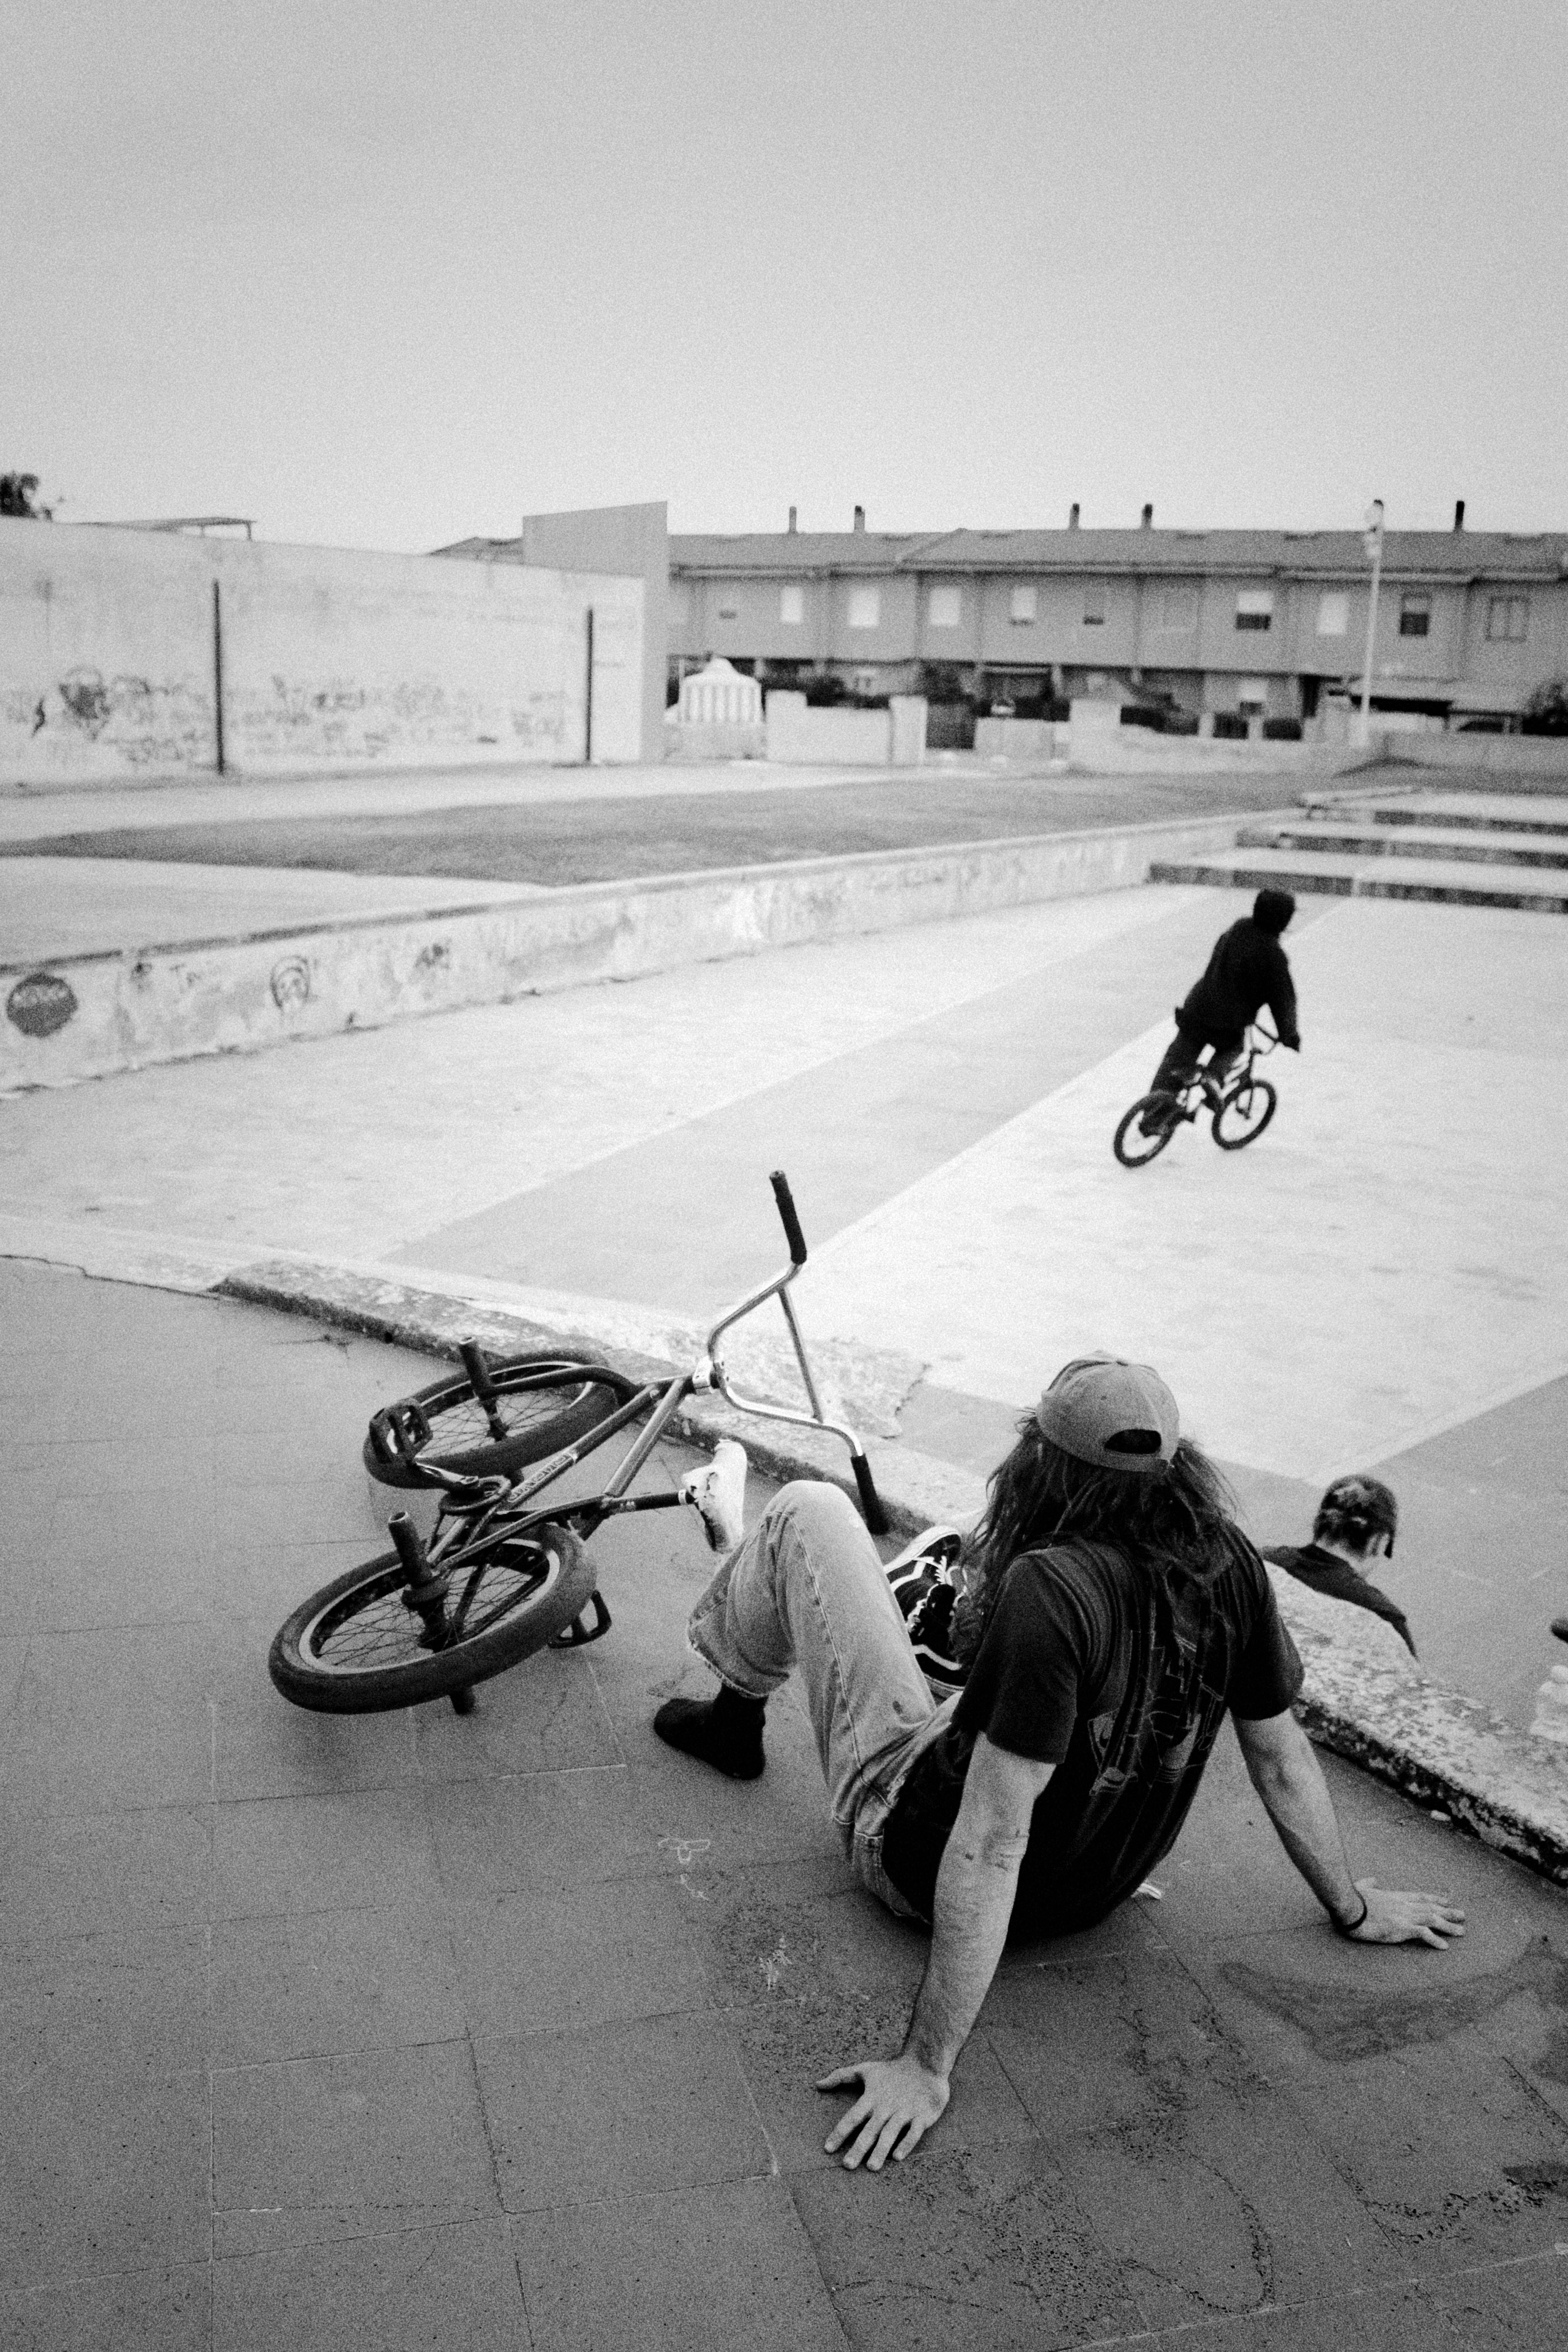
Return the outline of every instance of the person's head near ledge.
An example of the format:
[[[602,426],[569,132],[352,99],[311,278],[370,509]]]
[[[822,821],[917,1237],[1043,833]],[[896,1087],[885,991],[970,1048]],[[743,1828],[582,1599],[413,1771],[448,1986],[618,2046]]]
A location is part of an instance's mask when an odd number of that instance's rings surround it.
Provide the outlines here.
[[[1366,1474],[1352,1474],[1334,1480],[1323,1493],[1313,1522],[1311,1542],[1347,1561],[1361,1576],[1371,1577],[1378,1562],[1391,1559],[1398,1523],[1398,1505],[1393,1491],[1381,1481]]]

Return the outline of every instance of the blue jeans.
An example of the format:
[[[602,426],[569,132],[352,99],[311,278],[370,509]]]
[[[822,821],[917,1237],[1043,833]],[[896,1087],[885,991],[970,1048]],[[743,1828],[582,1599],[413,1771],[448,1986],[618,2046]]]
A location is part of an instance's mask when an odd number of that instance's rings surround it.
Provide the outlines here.
[[[692,1613],[688,1629],[691,1647],[733,1688],[765,1700],[799,1666],[834,1822],[857,1880],[900,1917],[917,1916],[885,1874],[881,1859],[884,1825],[908,1771],[948,1722],[957,1696],[938,1706],[926,1684],[880,1559],[855,1507],[837,1487],[800,1481],[782,1488],[740,1546],[724,1559]]]

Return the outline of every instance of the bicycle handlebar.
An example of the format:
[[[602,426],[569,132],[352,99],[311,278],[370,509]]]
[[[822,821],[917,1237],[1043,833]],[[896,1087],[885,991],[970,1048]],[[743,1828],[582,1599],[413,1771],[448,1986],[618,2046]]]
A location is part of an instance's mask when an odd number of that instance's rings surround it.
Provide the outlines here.
[[[797,1268],[806,1264],[807,1250],[786,1176],[782,1170],[772,1172],[770,1181],[790,1251],[792,1263]]]

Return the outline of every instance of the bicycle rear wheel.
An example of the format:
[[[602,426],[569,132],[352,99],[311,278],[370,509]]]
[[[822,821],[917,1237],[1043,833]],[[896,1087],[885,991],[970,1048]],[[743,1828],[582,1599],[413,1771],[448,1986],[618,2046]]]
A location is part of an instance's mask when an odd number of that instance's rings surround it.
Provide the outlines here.
[[[404,1602],[409,1572],[396,1551],[387,1552],[338,1577],[301,1603],[276,1633],[268,1655],[268,1673],[281,1695],[301,1708],[328,1713],[357,1713],[389,1709],[448,1696],[504,1670],[551,1641],[588,1606],[597,1580],[587,1552],[564,1528],[550,1524],[524,1535],[500,1531],[468,1556],[459,1551],[449,1572],[445,1605],[446,1631],[440,1648],[430,1650],[423,1619]]]
[[[1147,1164],[1166,1148],[1179,1123],[1179,1098],[1162,1093],[1153,1093],[1138,1099],[1123,1116],[1115,1131],[1112,1147],[1116,1157],[1125,1167],[1133,1168]],[[1158,1122],[1147,1135],[1141,1129],[1145,1117],[1152,1118],[1157,1110],[1161,1114]]]
[[[1213,1116],[1212,1129],[1215,1141],[1224,1150],[1238,1150],[1256,1139],[1266,1129],[1277,1108],[1277,1092],[1269,1081],[1255,1077],[1242,1081],[1222,1102]]]
[[[423,1475],[422,1465],[473,1477],[514,1474],[584,1436],[637,1392],[637,1384],[604,1365],[541,1353],[497,1360],[487,1367],[492,1396],[482,1402],[466,1372],[457,1370],[373,1416],[363,1445],[363,1466],[381,1484],[415,1489],[438,1483]]]

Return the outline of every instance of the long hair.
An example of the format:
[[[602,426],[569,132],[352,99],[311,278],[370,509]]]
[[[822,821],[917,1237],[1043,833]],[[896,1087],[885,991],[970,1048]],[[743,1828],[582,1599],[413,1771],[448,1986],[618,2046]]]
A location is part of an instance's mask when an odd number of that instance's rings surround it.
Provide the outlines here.
[[[1032,1410],[1019,1419],[1016,1443],[990,1477],[985,1510],[963,1547],[967,1589],[953,1612],[958,1654],[966,1664],[972,1660],[994,1610],[1006,1571],[1019,1553],[1073,1537],[1105,1544],[1130,1555],[1154,1554],[1161,1564],[1202,1577],[1213,1573],[1223,1555],[1225,1536],[1234,1524],[1234,1498],[1219,1472],[1192,1439],[1181,1438],[1172,1460],[1161,1473],[1136,1475],[1103,1469],[1069,1455],[1043,1433]]]
[[[1391,1549],[1398,1517],[1396,1497],[1385,1484],[1368,1474],[1352,1474],[1334,1481],[1323,1495],[1313,1522],[1312,1541],[1324,1540],[1363,1555],[1377,1536],[1387,1535]]]

